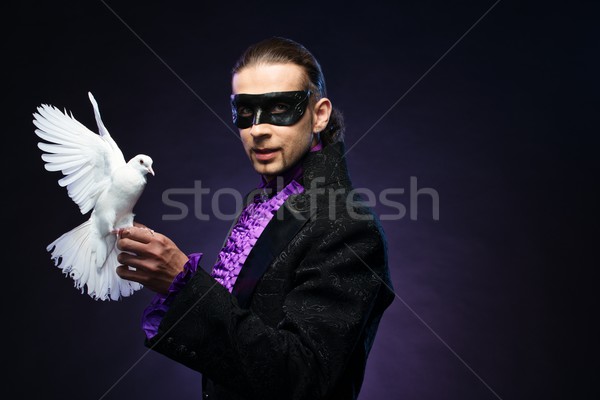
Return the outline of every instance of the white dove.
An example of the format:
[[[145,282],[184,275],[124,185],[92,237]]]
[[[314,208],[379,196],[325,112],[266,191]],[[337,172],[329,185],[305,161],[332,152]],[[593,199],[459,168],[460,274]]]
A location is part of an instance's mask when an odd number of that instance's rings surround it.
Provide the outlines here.
[[[46,248],[56,266],[73,279],[77,288],[83,292],[86,285],[88,294],[94,299],[115,300],[128,296],[142,288],[141,284],[120,278],[116,272],[117,262],[116,229],[133,226],[133,209],[145,187],[148,173],[155,175],[152,167],[153,161],[148,155],[138,154],[127,163],[122,152],[102,122],[97,104],[92,94],[88,92],[89,98],[93,106],[99,134],[94,133],[66,112],[62,112],[53,106],[42,104],[33,115],[36,135],[50,143],[39,142],[38,146],[43,152],[42,157],[47,171],[61,171],[65,176],[58,181],[60,186],[67,187],[69,197],[78,205],[82,215],[93,210],[88,220],[58,238]]]

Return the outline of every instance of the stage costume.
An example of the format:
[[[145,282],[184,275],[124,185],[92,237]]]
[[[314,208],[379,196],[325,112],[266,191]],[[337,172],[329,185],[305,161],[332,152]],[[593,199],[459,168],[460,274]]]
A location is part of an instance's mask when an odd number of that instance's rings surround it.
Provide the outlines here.
[[[172,285],[170,295],[157,297],[145,314],[146,345],[174,360],[200,372],[203,379],[203,398],[221,400],[280,399],[356,399],[362,384],[366,362],[383,312],[394,299],[388,268],[385,235],[376,216],[354,196],[347,200],[353,188],[346,168],[344,144],[339,142],[309,153],[300,161],[300,167],[282,189],[267,196],[249,196],[250,202],[233,226],[220,254],[220,261],[234,254],[241,254],[242,262],[217,263],[209,274],[196,265],[201,255],[193,253],[185,269]],[[243,214],[248,210],[272,213],[266,225],[259,228],[257,237],[252,236],[253,228],[239,220],[255,214]],[[235,250],[237,234],[249,236],[242,248]],[[270,201],[270,206],[261,208],[260,203]]]

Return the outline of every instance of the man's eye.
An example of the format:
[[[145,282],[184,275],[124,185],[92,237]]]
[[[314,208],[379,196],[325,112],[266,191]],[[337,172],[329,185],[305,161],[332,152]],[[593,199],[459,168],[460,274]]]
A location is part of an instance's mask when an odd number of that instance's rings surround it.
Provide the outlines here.
[[[271,110],[271,113],[276,114],[284,113],[288,111],[290,108],[289,104],[279,103],[273,106]]]
[[[240,106],[237,110],[237,114],[241,117],[249,117],[253,114],[253,110],[249,107],[244,106]]]

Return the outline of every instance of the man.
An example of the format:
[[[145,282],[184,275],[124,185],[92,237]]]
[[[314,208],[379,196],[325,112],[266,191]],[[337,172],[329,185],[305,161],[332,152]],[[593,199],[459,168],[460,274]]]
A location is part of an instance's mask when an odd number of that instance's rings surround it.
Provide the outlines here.
[[[325,81],[317,60],[302,45],[285,38],[270,38],[248,48],[233,69],[231,104],[234,124],[238,127],[244,148],[254,168],[263,178],[258,192],[252,192],[230,232],[210,274],[197,266],[202,254],[185,255],[165,236],[140,226],[121,231],[118,245],[121,250],[119,273],[121,277],[141,283],[158,293],[143,315],[146,345],[174,360],[202,373],[204,399],[356,399],[361,387],[366,363],[382,314],[394,298],[388,271],[385,235],[375,215],[354,195],[346,166],[341,115],[326,96]]]

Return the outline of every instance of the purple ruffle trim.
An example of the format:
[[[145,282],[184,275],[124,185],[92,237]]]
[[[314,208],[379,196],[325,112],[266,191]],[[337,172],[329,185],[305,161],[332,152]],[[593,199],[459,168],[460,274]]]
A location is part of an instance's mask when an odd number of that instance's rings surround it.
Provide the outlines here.
[[[197,271],[198,265],[203,253],[193,253],[188,256],[189,259],[184,266],[184,270],[176,276],[170,286],[167,294],[157,293],[152,300],[149,306],[144,310],[142,318],[142,328],[145,333],[147,338],[150,339],[156,335],[161,321],[176,295]]]
[[[290,195],[300,193],[305,189],[293,179],[289,184],[273,197],[263,202],[255,202],[251,203],[243,210],[226,243],[220,252],[217,261],[212,270],[211,275],[216,280],[230,292],[231,292],[239,274],[250,252],[261,234],[276,212]]]

